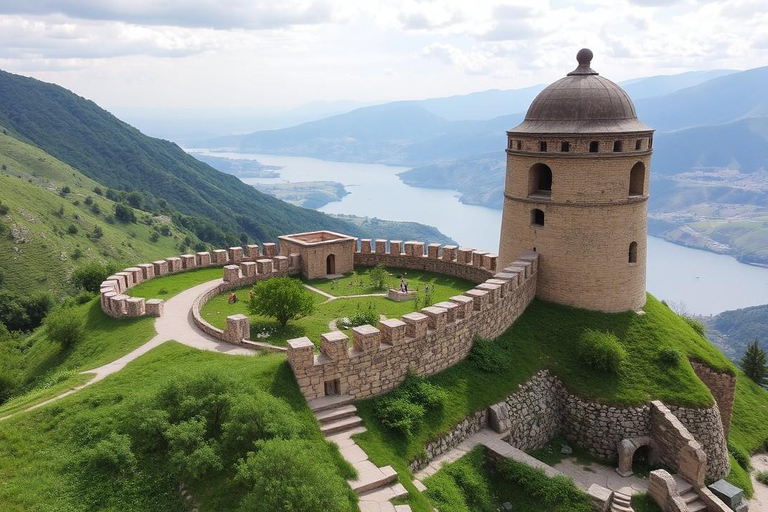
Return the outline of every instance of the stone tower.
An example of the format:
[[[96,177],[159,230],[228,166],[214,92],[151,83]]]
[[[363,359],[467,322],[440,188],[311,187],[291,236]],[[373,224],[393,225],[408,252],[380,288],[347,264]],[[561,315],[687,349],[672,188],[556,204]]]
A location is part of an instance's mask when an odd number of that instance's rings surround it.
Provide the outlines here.
[[[639,121],[632,101],[624,90],[591,69],[592,51],[583,48],[577,54],[578,68],[547,87],[534,99],[522,123],[508,132],[507,164],[499,260],[502,267],[510,263],[521,253],[535,249],[541,255],[537,296],[545,300],[593,310],[612,312],[640,309],[645,303],[647,209],[653,130]]]

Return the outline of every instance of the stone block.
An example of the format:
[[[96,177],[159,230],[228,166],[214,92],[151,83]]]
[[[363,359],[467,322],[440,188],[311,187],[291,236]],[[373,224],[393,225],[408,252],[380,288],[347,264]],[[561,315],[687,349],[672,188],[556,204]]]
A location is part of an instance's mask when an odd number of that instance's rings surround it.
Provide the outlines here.
[[[731,510],[738,511],[743,504],[744,500],[743,494],[743,490],[733,485],[726,481],[721,479],[708,486],[708,489],[718,498],[726,504]],[[747,511],[746,506],[741,509]]]
[[[234,247],[231,247],[227,249],[228,257],[228,261],[233,264],[239,264],[243,259],[243,248],[238,246]]]
[[[531,273],[535,273],[538,269],[539,255],[537,252],[532,251],[522,254],[517,260],[529,262],[531,265]]]
[[[488,424],[491,429],[498,433],[503,433],[508,431],[511,429],[510,410],[506,402],[500,402],[489,407],[488,414],[489,412],[488,420]]]
[[[441,244],[437,243],[432,243],[427,246],[427,254],[430,259],[438,259],[440,250]]]
[[[268,275],[272,273],[273,263],[272,259],[260,259],[256,261],[257,267],[257,273],[262,275],[266,274]]]
[[[387,240],[383,239],[376,239],[375,242],[375,253],[381,255],[386,254],[386,250]]]
[[[608,512],[611,503],[613,499],[614,492],[613,491],[598,484],[592,484],[587,490],[587,494],[595,509],[599,512]]]
[[[287,342],[288,347],[287,354],[288,361],[294,369],[304,369],[312,367],[314,363],[314,345],[310,339],[306,337],[302,337],[300,338],[292,339]]]
[[[424,242],[408,241],[405,244],[405,252],[406,256],[419,257],[424,257]]]
[[[147,280],[151,279],[155,277],[154,270],[154,264],[141,264],[137,267],[141,269],[142,275],[142,280]]]
[[[277,247],[275,243],[265,243],[264,242],[263,247],[264,256],[268,258],[272,258],[278,255],[277,251]]]
[[[474,299],[474,311],[483,311],[488,308],[489,300],[489,292],[485,290],[475,288],[467,291],[463,294]]]
[[[133,276],[133,272],[124,271],[120,272],[119,272],[115,275],[122,276],[125,282],[125,286],[124,290],[130,288],[134,285]]]
[[[180,257],[170,257],[165,259],[168,264],[168,272],[173,273],[178,272],[182,270],[182,262]]]
[[[155,276],[159,277],[168,274],[168,262],[164,260],[153,261],[154,272]]]
[[[459,305],[453,302],[447,301],[442,301],[444,302],[439,302],[433,305],[446,310],[446,323],[453,323],[457,319],[456,316],[460,307]]]
[[[196,267],[196,256],[193,254],[186,254],[181,255],[182,265],[183,270],[189,270]]]
[[[449,299],[453,303],[457,304],[458,308],[456,310],[456,320],[466,319],[470,318],[474,309],[474,298],[467,296],[461,295],[459,296],[454,296]]]
[[[284,256],[275,256],[273,259],[273,268],[280,272],[287,272],[289,269],[289,261],[288,257]]]
[[[223,280],[226,282],[230,282],[237,281],[240,277],[240,267],[237,265],[226,265],[224,268],[224,273]]]
[[[490,254],[486,251],[473,251],[472,256],[472,265],[475,267],[479,268],[483,267],[483,257],[488,254]]]
[[[420,312],[427,316],[429,329],[438,330],[444,328],[447,322],[447,311],[441,307],[433,306],[428,306],[420,310]]]
[[[216,265],[225,265],[228,261],[228,255],[226,250],[222,249],[218,249],[213,251],[212,250],[213,264]]]
[[[255,244],[249,244],[246,246],[247,258],[252,261],[255,261],[259,259],[261,255],[259,245]]]
[[[497,284],[493,284],[486,281],[476,286],[475,289],[486,291],[488,292],[488,304],[494,304],[500,300],[501,296],[501,286]]]
[[[508,283],[507,287],[509,291],[513,290],[518,287],[519,283],[519,274],[516,272],[513,273],[509,272],[501,272],[494,275],[494,279],[502,280],[503,281],[507,281]]]
[[[250,328],[248,316],[241,314],[227,316],[226,323],[225,336],[228,342],[236,344],[241,344],[243,339],[248,339],[250,335]]]
[[[256,263],[252,261],[245,261],[240,263],[239,267],[242,274],[244,278],[253,277],[256,275]]]
[[[198,267],[207,267],[211,266],[212,260],[210,252],[201,251],[196,253],[196,262]]]
[[[143,277],[142,270],[137,267],[130,267],[123,270],[130,273],[133,281],[134,286],[138,284],[143,281]]]
[[[492,272],[495,272],[497,268],[498,255],[494,254],[483,254],[482,265],[483,267]]]
[[[459,248],[457,254],[457,262],[461,264],[468,265],[472,264],[472,254],[475,250],[471,248]]]
[[[510,289],[508,284],[510,284],[508,280],[499,279],[495,278],[493,278],[486,280],[486,283],[500,286],[500,297],[505,297],[508,293]]]
[[[394,240],[390,241],[390,252],[389,250],[390,255],[395,256],[400,256],[402,251],[402,241],[398,240]]]
[[[116,291],[121,292],[127,289],[127,282],[125,277],[117,274],[114,274],[107,277],[106,281],[115,281],[119,290]]]
[[[457,256],[457,252],[458,248],[454,245],[447,245],[442,248],[442,260],[445,261],[452,262],[456,260]]]
[[[102,291],[100,294],[100,301],[102,310],[106,313],[109,313],[111,310],[111,299],[119,294],[115,291]]]
[[[340,331],[332,331],[334,332],[326,333],[321,335],[321,352],[333,361],[338,362],[348,360],[349,355],[348,352],[349,339],[347,335]]]
[[[360,239],[360,252],[363,254],[370,254],[372,249],[371,244],[371,239]]]
[[[373,352],[379,350],[381,339],[381,331],[376,327],[369,325],[362,325],[353,328],[353,343],[354,349],[360,352]]]
[[[125,303],[126,307],[126,312],[127,316],[134,317],[140,317],[145,315],[145,299],[137,297],[132,297],[127,299]]]
[[[381,341],[394,346],[398,344],[406,338],[407,324],[401,320],[395,319],[380,320],[379,327],[381,331]]]
[[[150,316],[159,317],[163,315],[165,301],[161,299],[150,299],[145,302],[145,308],[146,314]]]
[[[517,260],[510,265],[510,267],[515,268],[522,268],[523,272],[522,277],[527,280],[532,274],[531,269],[532,271],[532,263],[528,261]]]
[[[389,289],[387,293],[387,298],[396,302],[400,302],[413,299],[417,294],[416,290],[411,290],[407,292],[400,291],[399,289]]]
[[[126,295],[121,294],[114,296],[111,300],[110,309],[115,316],[125,316],[127,313],[127,301],[130,297]]]
[[[429,317],[422,313],[414,312],[402,316],[402,320],[407,324],[406,335],[412,338],[419,338],[426,335],[429,323]]]

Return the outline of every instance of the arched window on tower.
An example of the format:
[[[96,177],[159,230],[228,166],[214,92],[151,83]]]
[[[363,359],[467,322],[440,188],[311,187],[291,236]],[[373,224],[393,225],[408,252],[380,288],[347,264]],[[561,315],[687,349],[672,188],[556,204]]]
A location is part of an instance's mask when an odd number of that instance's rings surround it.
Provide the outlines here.
[[[599,150],[599,142],[597,141],[591,141],[589,145],[589,152],[593,153],[597,153]]]
[[[565,141],[562,141],[561,144],[561,152],[569,152],[570,150],[570,146],[569,142]]]
[[[628,253],[628,262],[631,263],[636,263],[637,261],[637,242],[634,241],[630,243]]]
[[[545,152],[547,151],[547,142],[545,141],[540,141],[540,151]]]
[[[542,163],[537,163],[530,168],[529,175],[529,196],[535,195],[550,198],[552,189],[552,171],[548,166]]]
[[[642,139],[637,139],[636,142],[635,146],[635,150],[637,151],[641,150],[642,146]]]
[[[622,152],[622,141],[618,141],[618,140],[614,142],[613,149],[614,152]]]
[[[632,168],[630,172],[629,192],[628,196],[641,196],[644,194],[645,176],[645,165],[641,162],[637,162]]]
[[[540,209],[531,209],[531,224],[535,226],[545,226],[545,216],[544,212]]]
[[[521,140],[517,140],[516,144],[516,148],[517,150],[521,150],[522,148],[522,142]]]

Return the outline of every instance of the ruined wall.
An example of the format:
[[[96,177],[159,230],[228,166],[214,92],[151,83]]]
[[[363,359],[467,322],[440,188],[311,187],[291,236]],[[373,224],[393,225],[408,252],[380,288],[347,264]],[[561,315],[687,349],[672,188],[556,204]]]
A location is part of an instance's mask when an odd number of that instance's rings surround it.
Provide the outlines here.
[[[696,374],[709,389],[716,401],[718,406],[725,436],[727,438],[729,433],[734,401],[736,385],[736,377],[730,374],[717,372],[714,370],[699,362],[691,361],[691,365]]]
[[[315,355],[315,344],[306,337],[289,341],[288,357],[301,390],[308,399],[325,396],[325,383],[334,382],[339,393],[362,398],[386,392],[402,382],[409,370],[421,375],[434,374],[464,359],[469,353],[475,336],[490,339],[499,335],[512,325],[535,296],[538,255],[528,254],[508,268],[461,295],[396,319],[379,322],[379,327],[363,326],[353,329],[353,346],[349,347],[349,338],[341,332],[325,333],[321,339],[320,355]],[[445,272],[451,275],[475,273],[477,277],[490,274],[490,270],[482,267],[483,262],[491,266],[491,259],[482,254],[474,260],[479,265],[439,259],[434,256],[390,256],[385,264],[401,267],[417,260],[454,267]],[[360,254],[355,260],[375,264],[382,261],[383,254]],[[471,251],[465,251],[464,258],[475,256]],[[476,267],[471,272],[463,268],[468,266]]]

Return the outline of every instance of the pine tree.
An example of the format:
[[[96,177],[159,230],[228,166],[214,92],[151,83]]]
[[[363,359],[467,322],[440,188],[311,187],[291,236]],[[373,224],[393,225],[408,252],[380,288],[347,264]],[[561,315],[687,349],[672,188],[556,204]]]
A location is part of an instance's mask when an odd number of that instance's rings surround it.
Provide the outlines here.
[[[748,347],[741,361],[740,365],[745,374],[752,380],[761,385],[766,384],[768,375],[768,367],[766,364],[766,352],[759,348],[758,341],[754,340]]]

